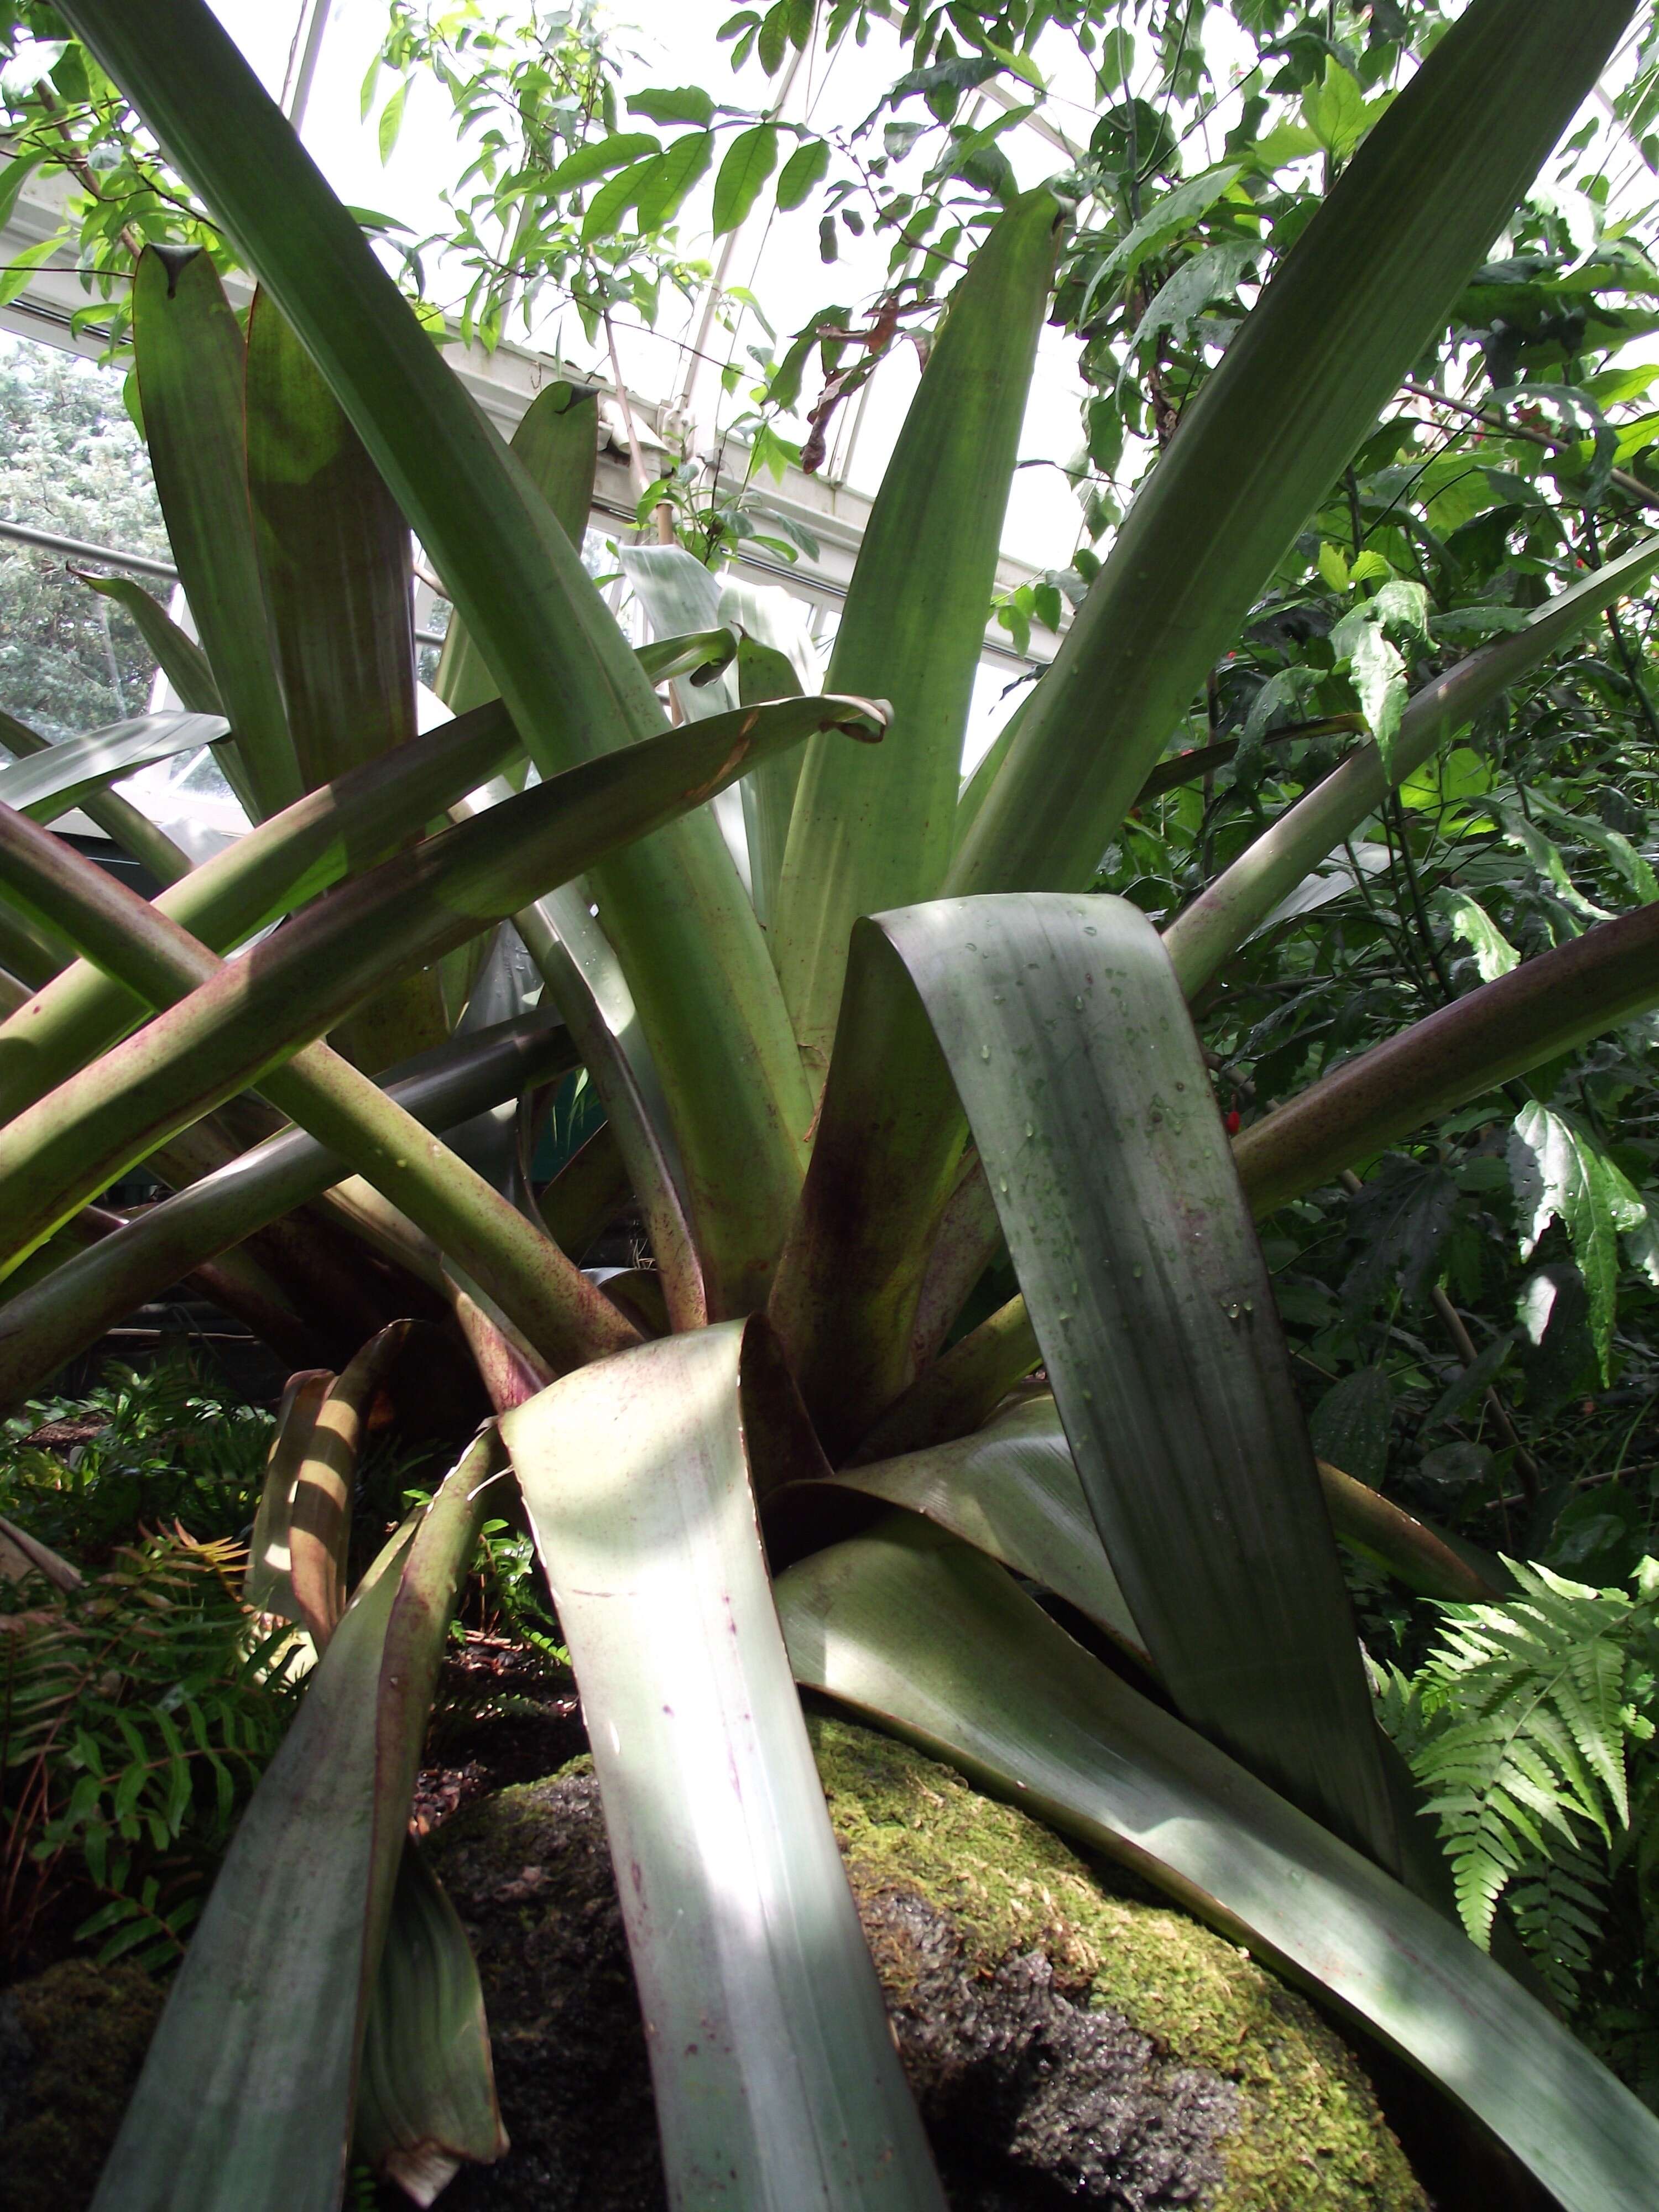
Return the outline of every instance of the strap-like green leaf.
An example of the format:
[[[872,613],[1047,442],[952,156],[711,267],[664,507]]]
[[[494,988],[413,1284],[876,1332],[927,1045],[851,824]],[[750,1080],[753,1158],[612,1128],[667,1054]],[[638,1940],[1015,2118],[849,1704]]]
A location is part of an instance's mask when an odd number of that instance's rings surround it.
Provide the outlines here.
[[[395,1538],[359,1589],[307,1686],[301,1709],[240,1822],[169,1999],[94,2201],[101,2212],[334,2212],[343,2185],[366,2011],[375,1983],[405,1840],[415,1772],[449,1616],[471,1555],[492,1462],[489,1436],[464,1455],[414,1528]]]
[[[349,1164],[306,1132],[295,1128],[280,1134],[143,1212],[0,1305],[0,1406],[11,1407],[38,1389],[56,1370],[130,1312],[209,1261],[349,1176]],[[387,1097],[416,1121],[440,1131],[568,1070],[574,1058],[569,1038],[538,1015],[502,1024],[429,1054],[430,1066],[390,1083]],[[362,1194],[365,1186],[348,1184],[341,1195]]]
[[[720,605],[722,618],[743,633],[734,671],[740,702],[746,705],[820,690],[820,662],[807,626],[806,611],[801,601],[781,587],[761,586],[729,574],[722,581]],[[750,865],[751,896],[775,957],[778,897],[790,823],[803,770],[803,755],[792,753],[762,765],[740,784]]]
[[[1659,906],[1650,905],[1589,929],[1581,937],[1529,960],[1346,1063],[1243,1131],[1235,1146],[1238,1166],[1258,1218],[1444,1114],[1659,1004]]]
[[[509,799],[489,816],[459,824],[318,903],[250,957],[214,972],[201,966],[202,950],[137,902],[129,925],[108,914],[99,957],[154,1002],[167,1003],[191,962],[200,985],[188,999],[0,1130],[0,1215],[14,1260],[170,1133],[273,1070],[372,990],[422,965],[634,837],[699,804],[772,749],[797,742],[827,720],[872,738],[882,720],[865,702],[787,701],[650,740],[629,754],[608,755]],[[15,819],[0,824],[3,879],[21,904],[76,905],[77,932],[87,919],[64,878],[65,856],[54,866]],[[386,1120],[380,1094],[330,1054],[331,1126],[317,1125],[318,1097],[304,1109],[313,1132],[350,1148],[368,1116]],[[409,1212],[411,1199],[390,1191],[386,1176],[425,1178],[427,1160],[399,1150],[386,1122],[393,1154],[365,1172]],[[495,1270],[488,1244],[468,1255],[456,1244],[452,1254],[489,1288]],[[131,963],[141,923],[158,957],[141,976]],[[496,1229],[511,1244],[521,1233],[501,1216]]]
[[[367,2019],[361,2063],[353,2149],[374,2171],[398,2183],[416,2203],[430,2205],[465,2160],[491,2163],[508,2148],[495,2098],[490,2044],[477,1966],[465,1929],[446,1892],[411,1841],[400,1863],[391,1919]]]
[[[558,379],[537,394],[514,431],[512,447],[574,546],[581,547],[591,509],[598,450],[597,392]],[[453,611],[433,688],[456,714],[499,697],[499,690],[461,614]]]
[[[145,766],[224,739],[228,726],[222,717],[199,713],[165,713],[129,719],[82,736],[61,741],[0,771],[0,801],[40,822],[52,822],[74,808],[84,796]]]
[[[1200,1052],[1176,981],[1152,925],[1127,901],[1052,895],[935,902],[860,925],[884,935],[920,994],[969,1120],[1097,1527],[1146,1646],[1182,1713],[1277,1786],[1390,1866],[1399,1850],[1352,1613],[1264,1265]]]
[[[781,1577],[778,1607],[797,1679],[860,1710],[1083,1843],[1121,1859],[1185,1905],[1355,2016],[1492,2128],[1570,2212],[1648,2212],[1659,2161],[1659,2122],[1572,2035],[1437,1913],[1075,1645],[993,1562],[904,1515],[872,1534],[819,1553]]]
[[[963,893],[1086,885],[1140,785],[1279,560],[1446,314],[1599,74],[1632,13],[1632,0],[1473,0],[1371,131],[1242,325],[1118,533],[1104,567],[1067,633],[951,872],[950,889]]]
[[[619,963],[591,908],[584,886],[577,882],[550,894],[515,914],[514,927],[562,1011],[580,1058],[603,1098],[629,1185],[640,1205],[676,1328],[701,1328],[708,1318],[707,1286],[691,1221],[684,1167],[658,1072]]]
[[[1144,1666],[1152,1666],[1149,1656],[1098,1539],[1053,1400],[1044,1395],[1011,1407],[975,1433],[932,1449],[843,1470],[835,1479],[835,1488],[916,1513],[1062,1597],[1106,1631]],[[781,1507],[801,1486],[791,1485],[768,1504]]]
[[[305,796],[185,875],[155,901],[156,909],[222,953],[336,882],[393,852],[451,804],[488,776],[518,744],[505,710],[496,703],[457,718],[384,759],[352,771],[322,790]],[[9,1119],[122,1036],[145,1012],[143,1003],[90,962],[73,963],[29,1009],[27,1049],[18,1051],[19,1033],[0,1029],[0,1118]]]
[[[87,860],[15,815],[0,813],[0,878],[24,903],[59,918],[81,947],[158,1006],[180,1001],[170,1013],[9,1126],[0,1141],[39,1168],[69,1177],[68,1191],[23,1170],[30,1195],[12,1212],[0,1211],[23,1256],[107,1178],[88,1163],[117,1153],[133,1159],[196,1118],[189,1094],[208,1089],[212,1103],[244,1086],[228,1069],[240,1055],[258,1059],[270,1099],[339,1152],[497,1300],[555,1370],[635,1341],[638,1333],[541,1231],[459,1158],[430,1139],[377,1085],[321,1042],[271,1053],[283,1021],[282,961],[275,951],[263,980],[276,993],[263,1006],[264,1044],[231,1013],[258,996],[258,960],[222,965],[199,943]],[[302,1024],[316,1023],[316,994],[301,1000]],[[90,1149],[60,1141],[71,1125]],[[207,1016],[193,1039],[191,1024]]]
[[[264,594],[295,756],[308,790],[410,740],[416,728],[411,549],[408,526],[339,404],[273,301],[259,294],[249,312],[246,371],[247,481]]]
[[[101,595],[115,600],[129,613],[168,681],[186,708],[201,713],[221,714],[223,710],[216,683],[203,648],[176,623],[157,600],[132,579],[82,574],[81,580]]]
[[[191,862],[181,848],[136,806],[111,788],[84,793],[79,803],[90,817],[116,844],[149,869],[161,884],[170,884],[190,872]],[[30,757],[51,749],[52,741],[13,716],[0,710],[0,744],[15,758]]]
[[[289,1523],[295,1480],[311,1441],[318,1412],[337,1378],[331,1370],[315,1369],[290,1373],[278,1407],[251,1538],[243,1585],[244,1603],[258,1612],[304,1625],[294,1593],[290,1572]]]
[[[135,352],[147,443],[173,554],[223,710],[229,718],[255,816],[268,816],[299,796],[303,787],[288,727],[247,501],[244,429],[244,340],[210,257],[204,252],[180,254],[149,247],[140,256],[132,286]]]
[[[568,1377],[503,1418],[502,1426],[581,1688],[649,2046],[671,2202],[689,2206],[729,2203],[752,2211],[918,2212],[944,2204],[843,1874],[785,1654],[756,1528],[752,1480],[775,1476],[813,1447],[760,1322],[670,1337]]]
[[[544,776],[661,731],[663,719],[649,684],[548,504],[432,345],[349,211],[335,197],[204,0],[150,0],[140,21],[123,0],[71,0],[73,24],[190,177],[312,353],[443,578]],[[800,1180],[811,1103],[766,943],[713,823],[696,814],[608,862],[593,887],[672,1097],[702,1243],[720,1309],[747,1310],[763,1296]]]
[[[859,916],[934,895],[952,855],[962,750],[1036,345],[1047,307],[1058,239],[1059,207],[1042,186],[1005,212],[974,258],[947,313],[871,513],[832,653],[829,684],[889,699],[895,711],[891,742],[881,755],[853,761],[825,744],[807,748],[779,892],[776,957],[802,1050],[820,1085],[833,1037],[853,922]]]

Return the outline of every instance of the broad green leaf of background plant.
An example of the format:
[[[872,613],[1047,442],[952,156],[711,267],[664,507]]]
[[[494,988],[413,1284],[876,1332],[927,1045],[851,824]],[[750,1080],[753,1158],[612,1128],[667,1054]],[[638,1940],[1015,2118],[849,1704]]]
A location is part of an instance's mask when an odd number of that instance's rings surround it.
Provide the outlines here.
[[[854,1708],[1086,1846],[1117,1857],[1189,1909],[1362,2021],[1490,2126],[1570,2212],[1648,2212],[1659,2154],[1659,2122],[1557,2021],[1435,1911],[1082,1650],[990,1561],[909,1516],[896,1516],[876,1533],[818,1553],[779,1578],[778,1606],[796,1678]]]
[[[778,131],[775,125],[763,123],[737,135],[729,143],[716,179],[713,211],[713,230],[717,237],[738,227],[747,216],[775,164],[778,148]]]
[[[801,205],[828,172],[830,149],[826,139],[811,138],[803,140],[784,166],[778,180],[775,197],[780,211],[787,211]]]
[[[1358,82],[1333,56],[1327,58],[1322,81],[1308,88],[1301,104],[1304,121],[1320,146],[1336,160],[1346,159],[1353,150],[1371,123],[1386,108],[1390,94],[1367,102]]]
[[[569,1376],[504,1417],[502,1426],[582,1692],[646,2028],[671,2201],[691,2206],[724,2200],[769,2212],[942,2207],[943,2198],[890,2033],[879,1989],[843,1874],[786,1656],[759,1540],[752,1486],[823,1465],[762,1322],[672,1336]]]
[[[1453,933],[1468,945],[1482,981],[1492,981],[1518,964],[1520,956],[1484,908],[1466,891],[1446,890],[1437,896],[1437,905],[1449,923]]]
[[[1589,1324],[1604,1382],[1607,1382],[1619,1271],[1618,1235],[1638,1231],[1648,1219],[1648,1208],[1632,1186],[1595,1140],[1573,1120],[1534,1100],[1521,1109],[1513,1123],[1508,1154],[1519,1220],[1521,1259],[1531,1259],[1547,1228],[1559,1217],[1566,1231],[1589,1297]]]

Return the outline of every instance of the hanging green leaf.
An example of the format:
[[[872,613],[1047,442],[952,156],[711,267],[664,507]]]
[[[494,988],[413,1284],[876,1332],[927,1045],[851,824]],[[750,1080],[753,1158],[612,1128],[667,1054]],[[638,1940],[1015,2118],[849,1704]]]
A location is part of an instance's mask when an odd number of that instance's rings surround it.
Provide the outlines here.
[[[713,131],[703,131],[679,138],[650,165],[637,190],[638,227],[642,234],[672,222],[691,189],[708,170],[714,142]]]
[[[1331,647],[1340,664],[1346,660],[1385,774],[1392,780],[1391,765],[1394,744],[1407,696],[1405,660],[1373,615],[1369,602],[1346,614],[1331,632]]]
[[[642,115],[649,121],[663,125],[680,122],[695,124],[706,130],[714,118],[714,105],[710,94],[701,86],[689,86],[673,88],[649,88],[627,95],[626,106],[629,112]]]
[[[551,192],[562,192],[577,188],[662,151],[660,142],[648,133],[617,132],[596,137],[574,151],[554,171],[547,186]]]
[[[656,169],[659,155],[635,161],[610,179],[591,199],[583,221],[580,240],[585,247],[598,239],[610,238],[618,231],[623,216],[632,208]]]
[[[1589,1295],[1590,1329],[1605,1382],[1608,1378],[1619,1267],[1617,1233],[1638,1229],[1647,1218],[1647,1208],[1627,1179],[1592,1137],[1570,1118],[1535,1101],[1522,1109],[1513,1123],[1508,1156],[1519,1219],[1521,1258],[1531,1259],[1544,1232],[1558,1217],[1565,1229]]]
[[[399,136],[408,92],[408,82],[406,79],[398,86],[383,106],[378,125],[377,137],[380,159],[383,167],[389,161]]]
[[[1521,957],[1483,907],[1466,892],[1446,888],[1436,895],[1435,904],[1449,923],[1452,932],[1469,946],[1482,981],[1490,981],[1516,968]]]
[[[775,125],[760,124],[738,134],[728,147],[715,181],[713,211],[713,230],[716,238],[738,227],[746,217],[776,162],[779,134]]]
[[[781,211],[791,210],[803,204],[829,170],[830,155],[828,141],[819,138],[803,138],[780,174],[776,189],[776,204]]]

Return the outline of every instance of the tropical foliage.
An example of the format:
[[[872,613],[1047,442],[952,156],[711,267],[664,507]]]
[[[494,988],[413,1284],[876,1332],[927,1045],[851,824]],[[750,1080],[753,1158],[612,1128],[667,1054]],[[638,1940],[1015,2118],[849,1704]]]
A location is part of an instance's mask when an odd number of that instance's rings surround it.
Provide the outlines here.
[[[823,320],[758,363],[755,444],[820,377],[800,457],[906,318],[932,319],[926,369],[866,532],[827,669],[779,597],[684,545],[623,549],[653,635],[635,647],[581,563],[597,447],[591,391],[559,380],[537,399],[510,453],[434,349],[362,225],[331,194],[200,0],[69,0],[53,64],[108,139],[94,230],[127,253],[137,404],[197,640],[127,596],[185,709],[49,748],[21,727],[0,781],[0,1386],[9,1405],[118,1316],[191,1275],[295,1369],[252,1528],[245,1596],[312,1666],[292,1723],[238,1826],[173,1988],[100,2203],[325,2206],[357,2154],[407,2182],[500,2144],[476,1974],[407,1834],[410,1790],[447,1626],[487,1514],[522,1513],[582,1690],[681,2201],[863,2207],[941,2203],[823,1811],[796,1686],[855,1706],[1141,1871],[1322,1990],[1505,2142],[1570,2209],[1645,2203],[1659,2137],[1651,2115],[1533,1995],[1468,1940],[1419,1805],[1378,1723],[1338,1544],[1364,1560],[1367,1625],[1394,1632],[1390,1588],[1480,1608],[1449,1648],[1484,1677],[1458,1709],[1452,1658],[1393,1714],[1449,1823],[1468,1925],[1484,1936],[1499,1871],[1522,1931],[1572,1924],[1574,1862],[1522,1865],[1553,1820],[1580,1854],[1624,1812],[1616,1744],[1646,1606],[1576,1593],[1534,1568],[1499,1612],[1504,1568],[1386,1492],[1397,1404],[1451,1429],[1462,1472],[1440,1480],[1477,1534],[1520,1488],[1543,1542],[1567,1524],[1559,1483],[1514,1430],[1512,1353],[1528,1420],[1582,1385],[1613,1386],[1624,1261],[1646,1261],[1648,1161],[1636,1127],[1659,951],[1640,790],[1589,804],[1644,709],[1641,643],[1620,626],[1655,561],[1638,393],[1595,380],[1643,326],[1651,266],[1588,188],[1565,215],[1534,184],[1636,11],[1622,0],[1404,9],[1285,28],[1285,10],[1240,9],[1263,40],[1242,135],[1182,167],[1207,96],[1188,11],[1165,11],[1162,110],[1121,98],[1130,12],[959,8],[906,19],[912,69],[882,106],[934,120],[799,143],[780,168],[781,122],[650,95],[625,121],[579,21],[520,115],[544,95],[556,124],[521,195],[491,206],[538,229],[539,282],[623,282],[625,215],[670,239],[665,171],[700,135],[720,226],[776,171],[784,211],[859,167],[906,271],[864,343]],[[965,787],[958,779],[1038,335],[1052,314],[1083,340],[1091,459],[1077,470],[1099,554],[1006,604],[1012,630],[1075,599],[1053,662]],[[1018,190],[992,125],[957,123],[963,95],[1007,76],[1037,90],[1035,39],[1049,21],[1086,42],[1102,110],[1056,185]],[[351,1544],[351,1485],[385,1400],[443,1391],[488,1419],[430,1499],[371,1559]],[[137,759],[209,742],[256,826],[196,867],[106,787]],[[1514,1333],[1477,1346],[1455,1298],[1498,1226],[1534,1265]],[[533,1188],[533,1132],[549,1085],[580,1064],[606,1121],[546,1191]],[[454,609],[436,685],[453,719],[416,732],[410,531]],[[77,800],[167,885],[147,903],[99,875],[46,827]],[[481,118],[456,32],[400,15],[393,66],[438,65]],[[815,34],[801,9],[733,19],[764,73]],[[581,1261],[630,1202],[647,1264],[601,1283]],[[699,522],[699,483],[644,488],[710,556],[732,534]],[[125,1218],[99,1204],[144,1162],[173,1194]],[[1425,1297],[1446,1322],[1457,1372],[1401,1321]],[[1332,1378],[1309,1437],[1295,1354]],[[234,258],[259,282],[244,319],[220,282]],[[709,802],[735,788],[745,877]],[[544,984],[532,1007],[501,933],[526,947]]]
[[[1413,1682],[1395,1675],[1383,1695],[1384,1722],[1407,1751],[1447,1844],[1463,1922],[1477,1942],[1488,1943],[1498,1898],[1511,1887],[1515,1923],[1541,1971],[1566,2005],[1577,2005],[1604,1931],[1608,1873],[1629,1868],[1638,1901],[1650,1890],[1656,1839],[1648,1745],[1653,1739],[1655,1569],[1644,1560],[1632,1594],[1614,1589],[1598,1591],[1517,1562],[1517,1595],[1507,1603],[1449,1607],[1442,1639]]]

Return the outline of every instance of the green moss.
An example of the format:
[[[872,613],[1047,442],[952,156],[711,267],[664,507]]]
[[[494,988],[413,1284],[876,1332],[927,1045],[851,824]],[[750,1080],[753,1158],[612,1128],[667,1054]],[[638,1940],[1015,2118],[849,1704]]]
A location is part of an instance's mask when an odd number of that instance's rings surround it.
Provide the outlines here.
[[[138,2075],[166,1995],[161,1985],[134,1966],[119,1964],[104,1967],[71,1960],[0,1994],[0,2172],[4,2172],[7,2212],[75,2212],[88,2203]]]
[[[1075,1999],[1122,2016],[1176,2061],[1214,2069],[1239,2090],[1243,2124],[1225,2145],[1226,2185],[1206,2212],[1422,2212],[1425,2202],[1354,2057],[1306,2002],[1231,1943],[1182,1914],[1106,1886],[1051,1833],[1014,1808],[981,1798],[960,1777],[891,1739],[829,1719],[810,1723],[831,1815],[856,1894],[911,1888],[951,1912],[972,1954],[988,1969],[1010,1956],[1042,1948]],[[898,1960],[877,1959],[889,1988]]]

